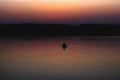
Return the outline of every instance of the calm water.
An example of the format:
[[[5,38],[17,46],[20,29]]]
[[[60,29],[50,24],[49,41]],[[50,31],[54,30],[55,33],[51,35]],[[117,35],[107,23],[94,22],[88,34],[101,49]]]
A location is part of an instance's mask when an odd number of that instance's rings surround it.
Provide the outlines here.
[[[120,38],[118,37],[100,37],[92,38],[72,37],[41,37],[40,39],[34,40],[12,40],[8,39],[0,40],[0,70],[1,80],[119,80],[120,78]],[[61,46],[64,42],[65,43],[69,46],[64,50]]]

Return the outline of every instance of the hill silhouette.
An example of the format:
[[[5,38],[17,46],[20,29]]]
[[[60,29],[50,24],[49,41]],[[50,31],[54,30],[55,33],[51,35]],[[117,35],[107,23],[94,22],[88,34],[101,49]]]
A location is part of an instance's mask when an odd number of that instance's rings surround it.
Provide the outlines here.
[[[36,38],[34,37],[45,36],[120,36],[120,25],[116,24],[88,24],[74,25],[58,24],[0,24],[0,36],[8,36],[15,37],[19,36],[26,37],[32,37]]]

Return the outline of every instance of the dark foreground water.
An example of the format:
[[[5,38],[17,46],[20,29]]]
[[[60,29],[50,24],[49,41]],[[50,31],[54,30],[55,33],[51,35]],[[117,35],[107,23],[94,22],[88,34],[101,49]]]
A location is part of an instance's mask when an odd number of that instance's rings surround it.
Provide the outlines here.
[[[0,42],[0,80],[120,80],[120,37],[99,37],[93,38],[87,37],[89,38],[75,37],[41,37],[40,39],[34,40],[23,40],[1,39]],[[64,42],[65,43],[69,46],[64,50],[61,46]]]

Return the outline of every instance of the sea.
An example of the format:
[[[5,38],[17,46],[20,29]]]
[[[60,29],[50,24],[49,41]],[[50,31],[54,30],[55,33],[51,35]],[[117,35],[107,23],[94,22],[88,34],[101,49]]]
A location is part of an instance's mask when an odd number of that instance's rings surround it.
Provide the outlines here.
[[[42,36],[37,39],[4,39],[0,38],[0,80],[120,80],[120,37],[118,36],[106,36],[90,37],[70,36]],[[63,44],[65,44],[67,48],[63,48]]]

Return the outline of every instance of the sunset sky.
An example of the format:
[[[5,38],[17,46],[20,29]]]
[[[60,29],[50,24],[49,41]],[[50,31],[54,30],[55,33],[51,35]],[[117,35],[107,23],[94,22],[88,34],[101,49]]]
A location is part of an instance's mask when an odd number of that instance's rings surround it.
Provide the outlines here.
[[[41,23],[120,23],[120,0],[0,0],[0,23],[6,23],[13,22],[11,23],[24,22]]]

